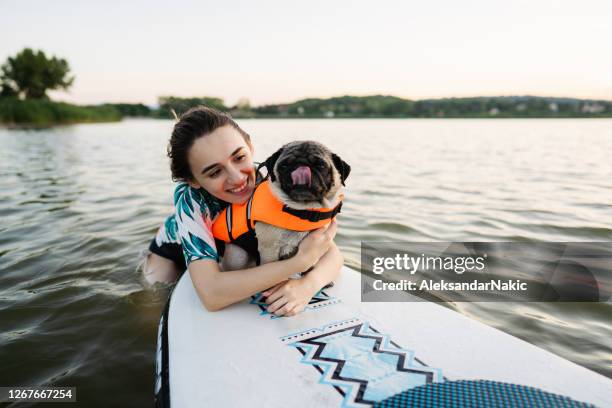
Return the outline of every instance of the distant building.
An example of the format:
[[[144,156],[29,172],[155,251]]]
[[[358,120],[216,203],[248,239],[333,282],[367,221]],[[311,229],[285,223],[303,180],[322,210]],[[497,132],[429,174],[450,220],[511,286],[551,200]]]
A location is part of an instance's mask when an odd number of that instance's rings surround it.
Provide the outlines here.
[[[280,116],[288,116],[289,110],[289,105],[287,104],[281,104],[283,105],[278,105],[277,110],[278,108],[278,114],[279,112]]]
[[[557,103],[553,102],[552,102],[547,106],[549,106],[549,110],[552,112],[558,112],[558,107]]]
[[[596,114],[605,111],[605,106],[601,105],[597,103],[590,103],[586,102],[582,107],[581,110],[583,113],[587,113]]]
[[[329,110],[324,113],[324,114],[325,117],[329,118],[333,118],[335,115],[333,111]]]
[[[357,113],[359,113],[361,110],[361,105],[360,105],[356,103],[351,103],[353,104],[349,104],[348,107],[349,111],[354,114]]]
[[[499,114],[500,110],[496,107],[493,108],[489,110],[489,115],[491,116],[495,116]]]
[[[517,111],[525,111],[527,108],[527,104],[523,103],[521,103],[517,105],[516,108]]]

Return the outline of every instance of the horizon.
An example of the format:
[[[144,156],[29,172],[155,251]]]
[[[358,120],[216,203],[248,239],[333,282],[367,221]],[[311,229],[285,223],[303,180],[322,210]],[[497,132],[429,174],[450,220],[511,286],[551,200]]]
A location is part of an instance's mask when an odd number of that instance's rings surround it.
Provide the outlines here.
[[[357,96],[390,95],[410,100],[534,95],[543,97],[612,100],[612,54],[604,52],[612,35],[612,4],[598,0],[563,2],[554,1],[501,3],[493,5],[483,0],[473,0],[458,4],[448,1],[441,5],[396,3],[384,1],[374,8],[367,2],[326,4],[320,0],[306,5],[274,1],[254,3],[237,1],[224,4],[184,0],[169,7],[167,3],[138,1],[128,2],[80,3],[74,0],[57,3],[12,0],[0,3],[0,24],[9,40],[0,44],[0,63],[27,46],[66,59],[76,80],[69,92],[51,92],[50,96],[57,100],[81,104],[118,103],[141,103],[155,107],[159,96],[193,97],[204,96],[220,97],[229,107],[246,97],[253,106],[290,103],[305,98],[326,98],[344,95]]]
[[[423,101],[430,101],[452,99],[494,98],[536,98],[562,100],[564,99],[589,101],[606,102],[612,103],[612,99],[580,98],[557,96],[525,95],[494,95],[490,96],[477,95],[473,96],[455,96],[435,98],[411,99],[399,97],[414,102]],[[342,95],[336,95],[328,97],[304,97],[289,101],[267,103],[259,105],[252,104],[251,107],[261,107],[267,105],[277,106],[290,105],[297,102],[310,99],[319,99],[324,100],[336,98],[349,97],[365,98],[368,97],[398,97],[397,95],[380,94],[360,95],[353,95],[346,94]],[[177,98],[196,98],[207,97],[214,98],[217,96],[211,95],[191,95]],[[135,105],[141,103],[144,105],[155,109],[159,108],[159,103],[148,104],[140,102],[134,102]],[[99,104],[121,104],[127,102],[120,102],[106,101]],[[226,107],[231,108],[236,106],[238,102],[229,104],[224,101]],[[175,95],[163,95],[159,97],[178,97]]]

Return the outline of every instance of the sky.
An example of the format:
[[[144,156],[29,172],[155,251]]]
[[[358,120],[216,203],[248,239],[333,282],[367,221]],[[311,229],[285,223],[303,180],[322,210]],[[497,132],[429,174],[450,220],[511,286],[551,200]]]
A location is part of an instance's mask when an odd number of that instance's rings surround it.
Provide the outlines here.
[[[52,98],[77,103],[125,102],[155,104],[159,96],[216,96],[231,105],[247,97],[253,105],[290,102],[307,97],[386,94],[412,99],[451,97],[507,95],[561,96],[612,100],[612,2],[588,0],[576,1],[525,0],[351,1],[207,1],[144,1],[0,0],[0,63],[27,46],[67,59],[76,78],[69,92],[52,92]]]

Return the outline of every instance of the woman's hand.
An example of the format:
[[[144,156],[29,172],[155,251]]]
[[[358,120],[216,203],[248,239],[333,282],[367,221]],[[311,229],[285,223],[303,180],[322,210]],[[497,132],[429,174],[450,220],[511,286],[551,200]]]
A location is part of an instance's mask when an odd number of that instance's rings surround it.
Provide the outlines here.
[[[343,257],[336,245],[332,242],[329,251],[321,258],[310,272],[303,274],[301,279],[292,279],[281,282],[261,293],[266,297],[266,303],[269,304],[268,311],[277,315],[292,316],[303,311],[308,304],[311,298],[324,286],[338,278],[343,262]]]
[[[305,237],[299,245],[297,254],[294,256],[303,267],[302,271],[305,271],[317,263],[322,256],[329,250],[335,236],[337,229],[337,223],[334,218],[330,223],[325,226],[313,231]]]
[[[312,297],[316,294],[317,288],[314,288],[308,280],[303,279],[291,279],[282,282],[267,290],[262,293],[266,298],[266,303],[269,305],[267,311],[278,316],[293,316],[303,311],[308,304]]]

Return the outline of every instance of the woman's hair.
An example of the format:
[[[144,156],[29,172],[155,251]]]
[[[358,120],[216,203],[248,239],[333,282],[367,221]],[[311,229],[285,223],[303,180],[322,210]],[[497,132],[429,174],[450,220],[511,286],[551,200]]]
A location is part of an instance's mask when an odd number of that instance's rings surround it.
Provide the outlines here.
[[[195,140],[212,132],[218,128],[223,126],[230,125],[240,133],[246,141],[250,144],[250,137],[246,132],[242,130],[229,114],[204,106],[199,106],[190,109],[182,115],[174,127],[167,149],[167,153],[170,160],[170,167],[173,181],[186,181],[193,180],[188,161],[188,153]]]

